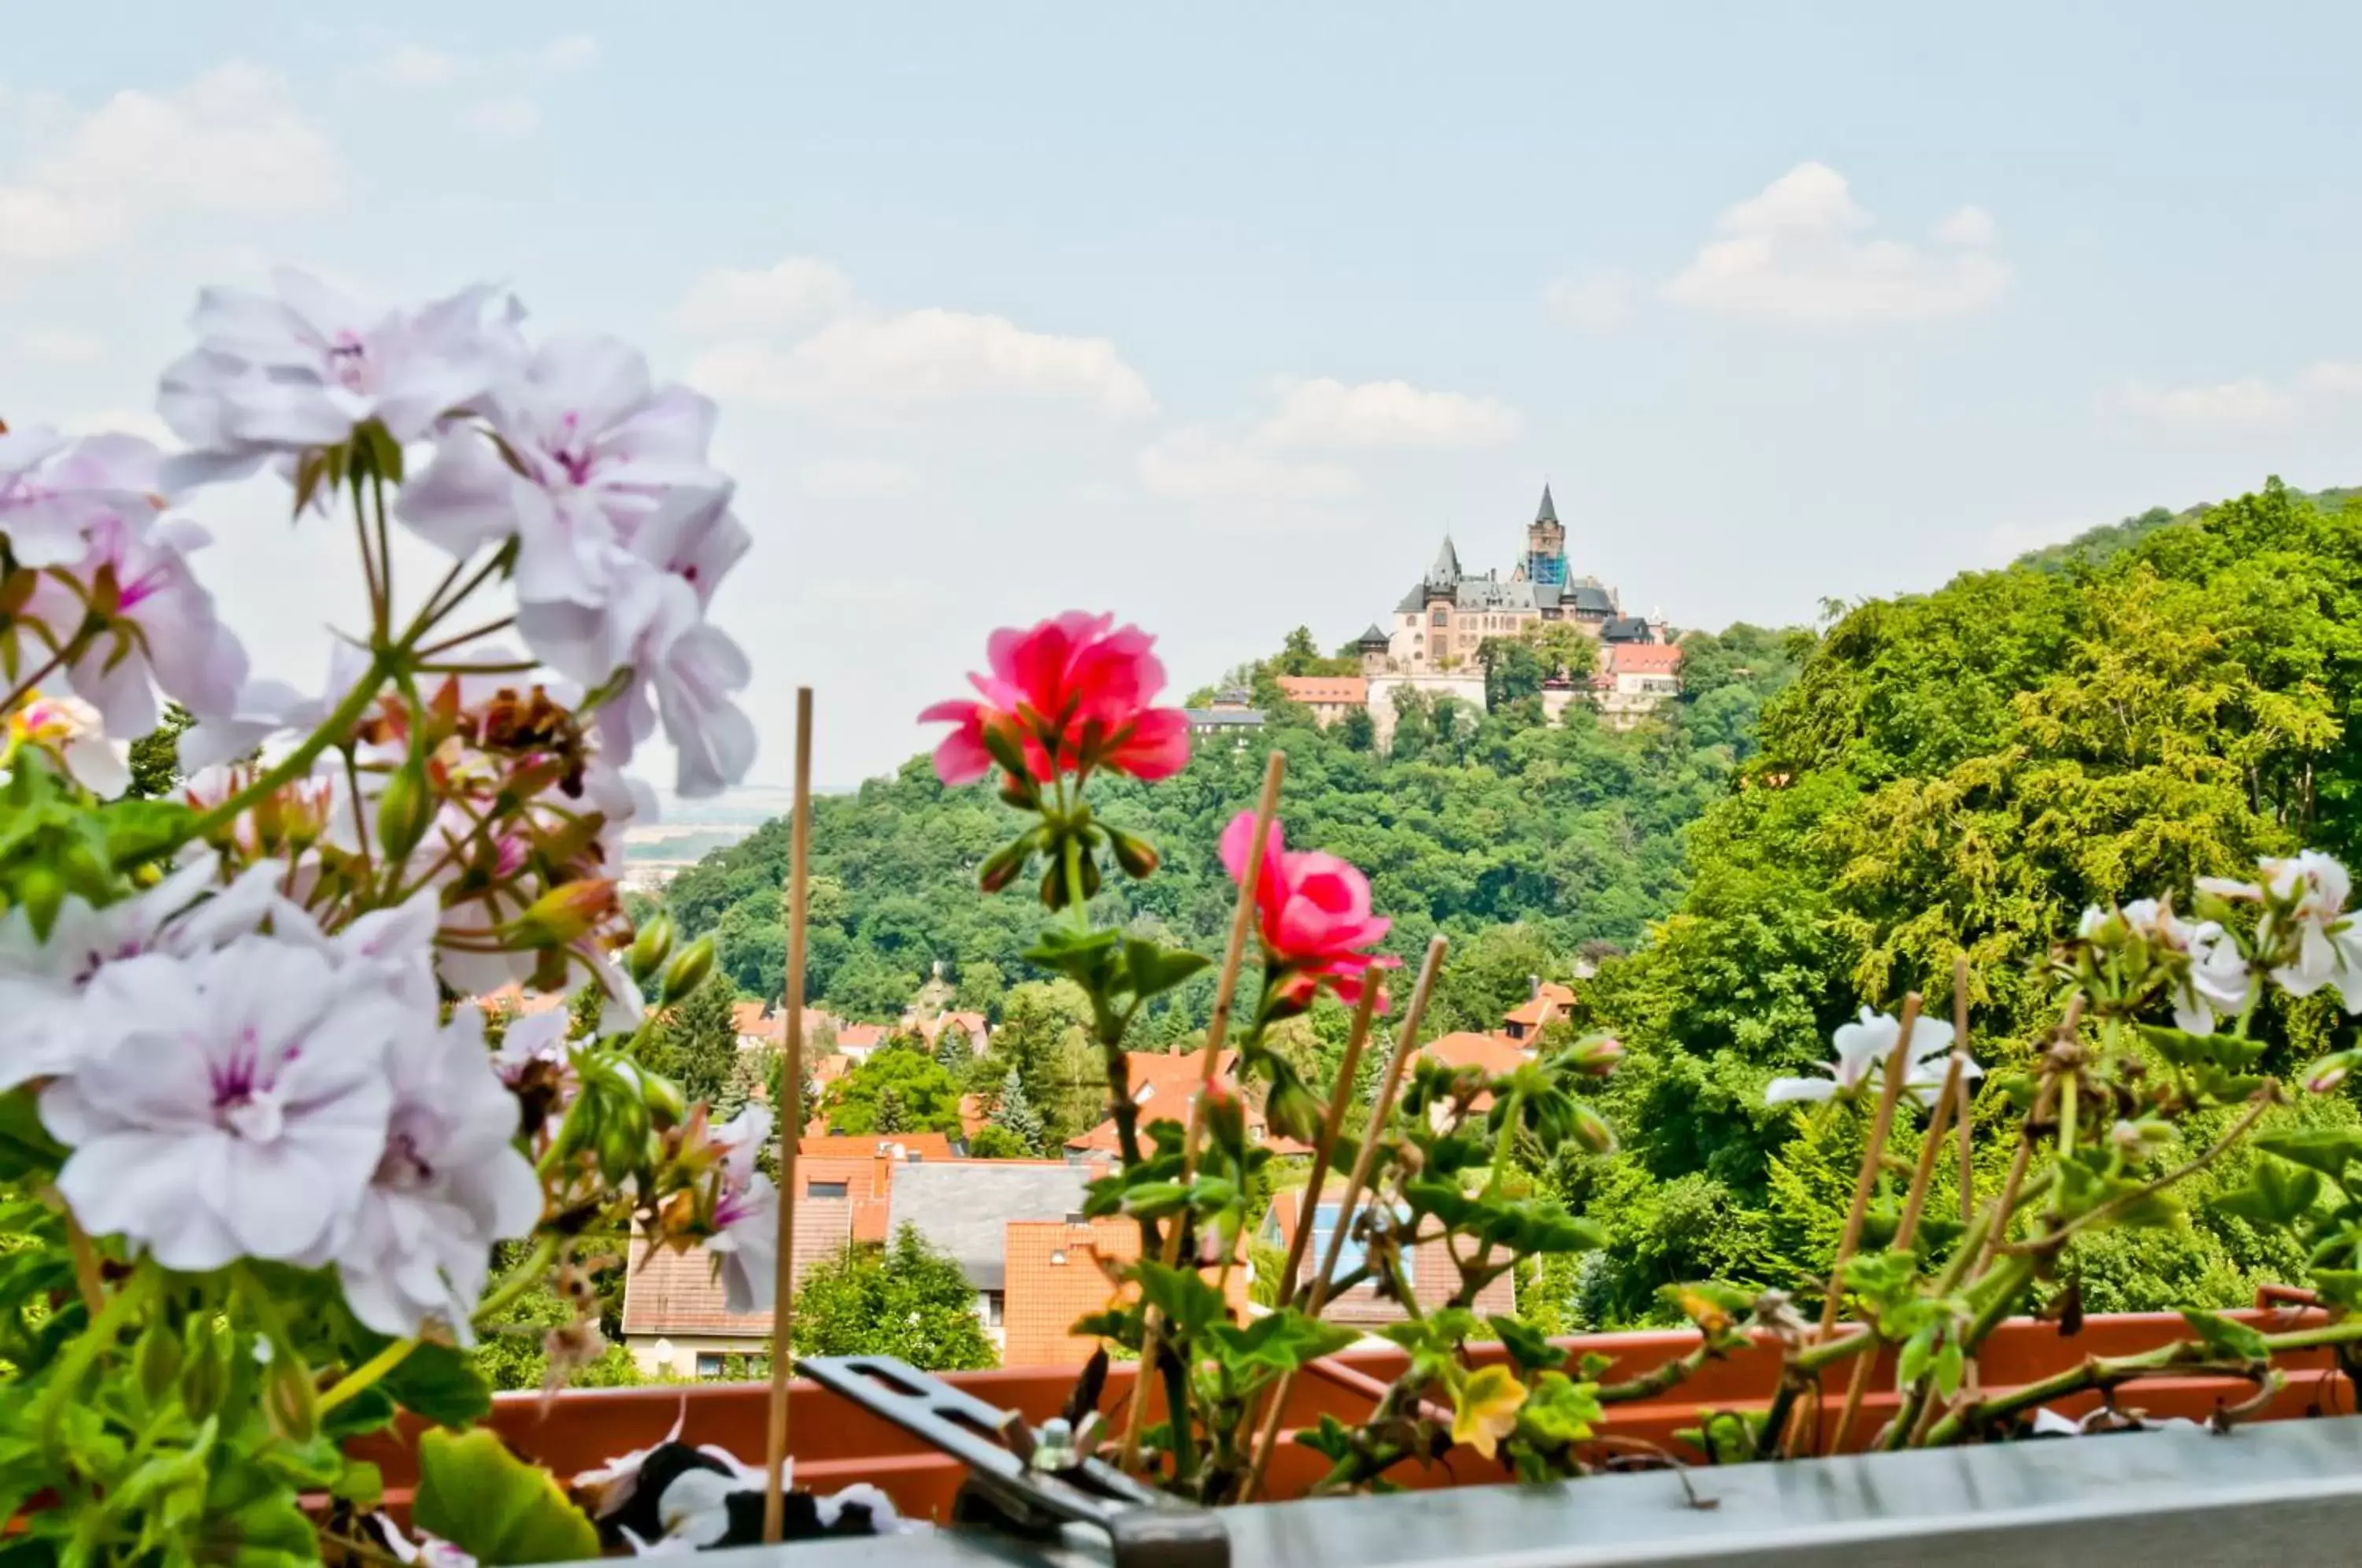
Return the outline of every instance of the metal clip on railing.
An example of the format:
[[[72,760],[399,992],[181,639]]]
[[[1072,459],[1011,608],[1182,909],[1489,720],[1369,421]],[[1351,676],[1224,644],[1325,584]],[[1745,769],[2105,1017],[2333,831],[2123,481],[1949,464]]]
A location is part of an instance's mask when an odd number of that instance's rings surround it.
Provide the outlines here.
[[[1105,1532],[1111,1545],[1113,1568],[1230,1568],[1231,1543],[1216,1513],[1171,1498],[1097,1459],[1073,1457],[1052,1467],[1040,1463],[1043,1438],[1013,1412],[1006,1412],[899,1360],[888,1356],[805,1357],[798,1370],[831,1391],[892,1423],[966,1465],[969,1474],[955,1501],[953,1523],[991,1527],[1035,1539],[1054,1538],[1065,1525],[1079,1524]]]

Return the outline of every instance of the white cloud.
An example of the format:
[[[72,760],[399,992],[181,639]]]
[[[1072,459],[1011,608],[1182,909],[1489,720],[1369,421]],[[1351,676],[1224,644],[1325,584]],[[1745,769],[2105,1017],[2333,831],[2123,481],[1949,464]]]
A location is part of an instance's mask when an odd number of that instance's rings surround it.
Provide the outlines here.
[[[429,87],[446,84],[457,79],[464,70],[463,62],[455,57],[414,43],[396,43],[370,67],[373,74],[392,85],[411,87]]]
[[[344,166],[331,141],[293,107],[279,77],[250,65],[233,61],[212,70],[178,92],[160,94],[134,89],[118,92],[82,119],[69,125],[17,172],[0,181],[0,258],[54,261],[89,254],[128,238],[142,223],[175,212],[269,216],[313,212],[334,205],[344,193]]]
[[[1998,226],[1992,215],[1981,206],[1970,205],[1962,207],[1940,222],[1934,232],[1936,239],[1946,244],[1975,248],[1989,248],[1998,241]]]
[[[788,348],[757,340],[722,342],[692,364],[690,380],[712,393],[812,404],[844,400],[897,403],[930,403],[978,395],[1080,400],[1115,416],[1148,414],[1156,406],[1143,378],[1121,359],[1111,339],[1031,332],[1000,316],[930,308],[894,314],[844,315]]]
[[[708,338],[795,329],[845,314],[853,308],[856,299],[850,280],[833,266],[812,258],[790,257],[766,270],[712,268],[700,274],[674,312],[675,323],[687,333]]]
[[[586,34],[572,34],[555,39],[542,48],[537,56],[538,61],[545,69],[560,72],[582,71],[594,67],[602,58],[601,45],[595,37]]]
[[[916,493],[923,487],[919,476],[903,465],[876,458],[846,457],[820,459],[799,468],[795,476],[799,488],[811,496],[833,500],[855,500],[897,497]]]
[[[2248,427],[2285,423],[2340,400],[2362,394],[2362,361],[2318,361],[2282,381],[2254,375],[2223,382],[2163,386],[2138,380],[2129,381],[2103,398],[2103,403],[2116,411],[2157,424],[2185,428]]]
[[[1210,429],[1185,426],[1155,440],[1140,453],[1136,465],[1142,485],[1155,494],[1187,500],[1312,502],[1338,500],[1353,492],[1357,481],[1351,471],[1331,463],[1298,462],[1274,458]]]
[[[470,108],[463,118],[469,128],[488,136],[513,139],[533,136],[541,125],[540,109],[532,98],[520,94],[512,94],[483,101]]]
[[[92,363],[105,357],[106,343],[93,335],[65,328],[35,328],[18,333],[14,339],[17,353],[28,360],[51,365],[72,365]]]
[[[1627,323],[1632,315],[1631,283],[1625,275],[1608,272],[1571,277],[1552,282],[1545,292],[1545,304],[1554,320],[1584,331],[1596,333],[1611,332]]]
[[[1279,407],[1253,432],[1255,445],[1274,448],[1330,447],[1462,447],[1490,445],[1514,437],[1524,426],[1518,412],[1498,400],[1449,392],[1425,390],[1398,380],[1349,385],[1330,377],[1282,383]]]
[[[1740,318],[1824,325],[1933,319],[1972,312],[1995,303],[2008,285],[2010,269],[1990,248],[1998,230],[1989,214],[1967,207],[1944,220],[1936,236],[1946,248],[1936,253],[1903,241],[1868,237],[1872,219],[1853,199],[1844,176],[1824,164],[1807,161],[1724,213],[1718,226],[1724,237],[1706,241],[1687,267],[1661,286],[1662,297],[1677,305]]]

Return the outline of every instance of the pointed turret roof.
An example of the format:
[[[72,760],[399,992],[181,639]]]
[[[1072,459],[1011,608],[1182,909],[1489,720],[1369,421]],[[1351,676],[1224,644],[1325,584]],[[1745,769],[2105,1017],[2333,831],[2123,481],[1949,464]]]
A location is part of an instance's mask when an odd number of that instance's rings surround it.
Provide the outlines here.
[[[1385,646],[1391,643],[1387,634],[1373,623],[1357,640],[1357,646],[1362,647]]]
[[[1550,487],[1547,480],[1541,496],[1536,518],[1537,523],[1557,523],[1558,520]]]
[[[1447,534],[1434,563],[1429,569],[1427,580],[1429,583],[1447,585],[1456,584],[1463,575],[1452,539]]]

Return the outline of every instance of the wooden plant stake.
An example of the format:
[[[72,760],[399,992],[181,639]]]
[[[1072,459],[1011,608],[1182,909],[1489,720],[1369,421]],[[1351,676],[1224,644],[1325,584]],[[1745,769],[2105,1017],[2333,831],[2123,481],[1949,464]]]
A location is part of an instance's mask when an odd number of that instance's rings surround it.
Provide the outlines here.
[[[1379,1143],[1409,1060],[1418,1048],[1418,1032],[1447,947],[1447,940],[1439,933],[1429,945],[1371,1110],[1371,1115],[1338,1206],[1338,1219],[1319,1267],[1304,1294],[1305,1310],[1316,1319],[1325,1305],[1354,1211],[1374,1171]],[[1277,1442],[1278,1429],[1295,1376],[1290,1373],[1275,1390],[1257,1440],[1242,1500],[1252,1501],[1262,1485]],[[1318,1183],[1308,1190],[1308,1211],[1298,1219],[1297,1245],[1291,1248],[1291,1259],[1299,1255],[1301,1240],[1310,1232],[1319,1202]],[[1351,1074],[1341,1074],[1340,1087],[1323,1135],[1332,1148],[1343,1098],[1350,1093]]]
[[[1976,1203],[1972,1138],[1972,1099],[1969,1081],[1963,1074],[1956,1087],[1955,1123],[1960,1211],[1964,1243],[1970,1228],[1974,1225]],[[1955,1052],[1965,1060],[1969,1055],[1969,986],[1970,976],[1969,960],[1964,953],[1956,958],[1954,972]],[[1964,1386],[1971,1394],[1978,1388],[1978,1364],[1971,1358],[1965,1370]]]
[[[1238,895],[1205,1045],[1199,1088],[1192,1102],[1185,1133],[1183,1187],[1193,1183],[1210,1096],[1226,1035],[1249,933],[1254,925],[1261,873],[1285,771],[1285,752],[1275,749],[1270,753],[1245,866],[1239,878]],[[1150,1379],[1156,1374],[1162,1327],[1153,1306],[1143,1309],[1142,1349],[1134,1380],[1119,1466],[1128,1473],[1136,1468]],[[1160,1261],[1167,1269],[1176,1265],[1187,1215],[1177,1216],[1164,1238]],[[1178,1423],[1185,1412],[1171,1411],[1168,1419]]]
[[[764,1542],[777,1545],[783,1531],[785,1479],[789,1434],[789,1382],[792,1364],[793,1252],[797,1160],[804,1114],[801,1089],[811,788],[812,690],[807,687],[797,690],[787,959],[783,1004],[784,1044],[780,1091],[777,1240],[763,1529]]]
[[[1336,1143],[1371,1028],[1381,987],[1366,978],[1315,1144],[1306,1192],[1315,1204],[1334,1156]],[[1281,1302],[1290,1299],[1308,1249],[1312,1228],[1308,1215],[1300,1215],[1278,1278]],[[1284,1378],[1269,1400],[1269,1418],[1275,1430],[1293,1379],[1291,1375]],[[1241,1501],[1251,1501],[1262,1478],[1262,1467],[1252,1469]],[[1254,1421],[1252,1409],[1247,1420]]]
[[[1908,1070],[1910,1043],[1923,1001],[1919,992],[1907,994],[1901,1016],[1897,1040],[1885,1064],[1884,1077],[1849,1214],[1827,1287],[1817,1338],[1826,1342],[1833,1331],[1841,1305],[1843,1272],[1857,1249],[1882,1165],[1884,1148]],[[1807,1416],[1800,1400],[1786,1435],[1784,1452],[1792,1459],[1804,1450]],[[1875,1359],[1877,1348],[1874,1343],[1862,1353],[1866,1358]]]

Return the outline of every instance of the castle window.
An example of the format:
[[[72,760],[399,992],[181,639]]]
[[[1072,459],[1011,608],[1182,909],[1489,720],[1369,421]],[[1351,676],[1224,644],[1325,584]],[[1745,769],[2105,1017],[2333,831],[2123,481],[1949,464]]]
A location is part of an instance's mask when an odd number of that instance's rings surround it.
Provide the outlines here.
[[[1449,611],[1442,607],[1438,607],[1432,612],[1431,624],[1439,628],[1448,624]]]

